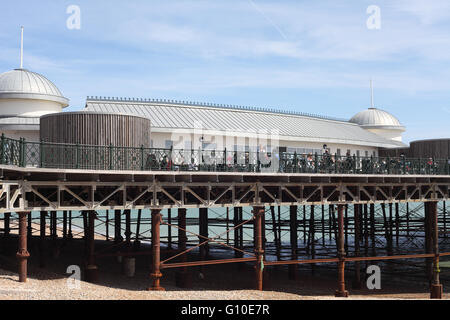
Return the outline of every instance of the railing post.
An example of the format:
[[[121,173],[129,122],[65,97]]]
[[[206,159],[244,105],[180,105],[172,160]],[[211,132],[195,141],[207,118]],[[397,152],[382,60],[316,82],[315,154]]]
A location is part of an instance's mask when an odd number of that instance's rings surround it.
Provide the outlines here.
[[[169,170],[172,171],[174,166],[173,165],[173,157],[172,159],[173,151],[173,145],[171,145],[169,153],[168,166],[169,164]]]
[[[22,138],[19,138],[19,155],[18,164],[21,168],[22,167],[23,151],[23,142]]]
[[[4,133],[2,133],[1,138],[1,155],[0,164],[5,164],[5,137]]]
[[[79,157],[80,149],[79,151],[80,147],[79,144],[76,144],[76,155],[75,153],[76,159],[75,158],[76,164],[76,169],[80,168],[79,167]]]
[[[108,164],[109,170],[112,170],[112,161],[113,157],[112,153],[113,151],[113,146],[111,142],[108,148],[109,152],[108,153]]]
[[[141,155],[141,171],[144,171],[144,147],[142,144],[140,149]]]
[[[338,173],[338,156],[336,152],[335,154],[335,158],[334,156],[335,162],[334,164],[335,168],[335,172],[333,173]]]
[[[259,156],[260,149],[259,151],[257,147],[257,166],[256,171],[258,172],[262,171],[260,169],[261,162],[260,164],[260,154]]]
[[[298,159],[296,151],[294,151],[294,172],[297,173],[298,167]]]
[[[227,150],[225,146],[224,150],[223,161],[224,168],[223,166],[223,171],[228,171],[227,168],[227,161],[226,163],[227,157]]]
[[[388,155],[387,160],[387,173],[390,174],[390,159]]]
[[[315,157],[314,161],[315,163],[315,167],[314,169],[315,173],[318,173],[318,155],[316,151],[315,153]]]
[[[39,167],[42,168],[43,168],[44,151],[43,144],[44,143],[43,140],[40,140],[39,145]]]
[[[22,167],[26,167],[26,139],[24,138],[22,138],[22,160],[21,158],[22,163]]]

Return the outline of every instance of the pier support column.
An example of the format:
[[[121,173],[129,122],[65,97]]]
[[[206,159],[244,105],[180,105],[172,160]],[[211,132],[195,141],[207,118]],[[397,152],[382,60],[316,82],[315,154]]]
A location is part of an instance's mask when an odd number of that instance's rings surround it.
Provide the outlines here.
[[[67,211],[63,211],[63,239],[66,239],[67,237]]]
[[[51,211],[51,236],[52,240],[56,240],[57,236],[57,212],[55,211]],[[52,244],[55,245],[55,244],[56,243]]]
[[[68,222],[68,239],[72,239],[73,238],[72,229],[72,211],[67,212],[69,213]]]
[[[237,228],[235,227],[241,223],[240,214],[240,209],[239,207],[235,207],[233,212],[234,212],[233,222],[235,228],[233,234],[234,232],[234,247],[239,249],[243,249],[241,247],[241,240],[240,238],[242,226]],[[234,250],[234,254],[236,258],[239,258],[243,256],[241,251]]]
[[[355,232],[354,237],[354,243],[355,257],[359,257],[360,255],[360,244],[361,238],[360,225],[361,227],[360,220],[360,213],[361,205],[359,204],[355,204],[354,207],[354,228]],[[360,263],[361,262],[357,261],[355,263],[355,272],[354,279],[352,284],[352,288],[358,290],[362,288],[361,282]]]
[[[431,225],[433,245],[433,249],[435,256],[433,259],[433,276],[431,286],[430,299],[442,299],[443,291],[442,283],[440,285],[439,272],[440,274],[439,265],[439,256],[438,233],[438,219],[437,202],[428,202],[429,212]]]
[[[264,265],[263,261],[264,257],[263,242],[262,227],[263,219],[265,212],[265,207],[254,207],[253,212],[255,219],[255,234],[254,232],[255,240],[254,238],[256,261],[255,265],[256,277],[256,289],[262,291],[263,289],[263,273]]]
[[[298,260],[298,255],[297,251],[298,249],[298,225],[297,214],[298,206],[290,206],[290,234],[291,256],[291,260]],[[288,267],[288,271],[289,279],[294,280],[298,279],[298,264],[290,264]]]
[[[165,291],[160,285],[160,279],[162,278],[162,274],[160,271],[160,227],[162,216],[159,209],[154,209],[151,211],[152,235],[152,274],[151,272],[152,286],[147,290],[152,291]]]
[[[311,204],[310,212],[309,231],[309,237],[310,247],[311,259],[315,259],[315,210],[315,206]],[[311,270],[313,276],[315,272],[315,264],[311,264]]]
[[[425,202],[424,205],[425,217],[424,221],[425,237],[425,253],[433,253],[433,234],[432,230],[433,224],[433,214],[430,202]],[[433,258],[425,258],[425,268],[426,276],[431,286],[433,276],[433,269],[432,271]]]
[[[32,214],[33,213],[29,212],[27,218],[28,218],[27,233],[27,240],[29,245],[31,246],[32,234],[32,229],[33,231],[32,224]]]
[[[270,208],[272,220],[272,231],[274,235],[274,242],[276,249],[277,262],[281,260],[281,243],[279,237],[278,239],[277,222],[276,224],[275,210],[274,206],[271,206]]]
[[[346,255],[344,247],[345,243],[344,234],[344,205],[338,205],[338,219],[337,217],[338,223],[338,256],[339,260],[338,265],[338,290],[336,290],[335,295],[337,297],[348,297],[348,291],[345,290],[345,279],[344,275],[345,261],[345,255]]]
[[[96,211],[87,211],[88,217],[88,233],[86,239],[87,240],[88,258],[86,269],[86,279],[88,282],[95,283],[98,281],[98,269],[95,263],[95,227]]]
[[[179,208],[178,211],[178,250],[180,253],[186,251],[187,246],[186,225],[186,208]],[[192,281],[191,275],[188,271],[186,267],[181,267],[181,271],[176,274],[176,286],[183,288],[190,288]],[[180,255],[180,262],[184,263],[187,262],[187,253]]]
[[[123,238],[121,234],[121,210],[115,210],[114,213],[114,228],[115,232],[114,243],[119,243],[123,241]]]
[[[142,214],[142,209],[138,209],[138,214],[136,226],[135,239],[133,243],[133,250],[137,252],[138,251],[139,251],[141,245],[140,238],[140,230]]]
[[[19,282],[27,282],[27,260],[30,255],[27,249],[27,220],[28,212],[19,212],[19,242],[18,251],[16,254],[18,261],[19,266],[18,268],[19,278]]]
[[[42,268],[46,267],[46,253],[47,255],[46,248],[46,218],[47,214],[46,211],[41,211],[40,214],[40,230],[39,249],[40,253],[39,254],[39,264],[40,268]]]
[[[168,217],[168,237],[167,235],[168,241],[168,250],[171,250],[172,248],[172,229],[171,225],[172,223],[171,208],[167,209]]]
[[[208,233],[208,209],[206,208],[200,208],[199,211],[199,234],[204,237],[208,238],[209,234]],[[200,251],[200,258],[201,260],[205,260],[209,255],[209,247],[208,243],[206,243],[199,247]],[[206,239],[204,238],[199,238],[199,242],[201,243],[206,241]]]
[[[124,210],[125,220],[125,237],[126,247],[127,251],[131,251],[131,210],[127,209],[128,210]]]
[[[10,212],[6,212],[5,214],[4,212],[4,236],[5,238],[9,238],[10,234],[10,220],[11,214]]]

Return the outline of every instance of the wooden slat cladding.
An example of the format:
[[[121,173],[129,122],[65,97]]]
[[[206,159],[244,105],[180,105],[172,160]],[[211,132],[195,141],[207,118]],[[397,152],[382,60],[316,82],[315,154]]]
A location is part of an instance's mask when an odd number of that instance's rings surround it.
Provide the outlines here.
[[[450,159],[450,139],[436,139],[432,140],[425,140],[415,141],[411,142],[409,148],[392,149],[380,149],[379,153],[381,157],[382,156],[386,156],[397,157],[403,153],[407,158],[425,158],[432,157],[436,159]]]
[[[107,145],[131,147],[150,146],[150,139],[151,123],[149,119],[131,115],[104,113],[78,112],[64,112],[42,116],[40,122],[40,139],[46,142],[74,144],[99,145]]]

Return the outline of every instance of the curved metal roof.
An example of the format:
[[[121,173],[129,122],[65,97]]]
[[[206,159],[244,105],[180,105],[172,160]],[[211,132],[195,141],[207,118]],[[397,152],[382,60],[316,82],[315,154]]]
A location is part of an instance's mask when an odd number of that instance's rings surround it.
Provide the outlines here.
[[[358,113],[349,120],[349,122],[357,124],[367,129],[373,128],[403,130],[404,132],[404,127],[396,117],[389,113],[383,110],[375,108],[369,108],[369,109],[362,111]]]
[[[157,130],[170,132],[171,130],[182,129],[192,130],[199,125],[205,130],[241,133],[260,132],[270,134],[271,130],[276,130],[282,139],[317,142],[324,142],[392,148],[405,146],[403,143],[386,139],[364,129],[359,125],[345,121],[328,120],[298,115],[250,110],[243,110],[205,106],[184,105],[165,102],[157,102],[123,101],[100,99],[88,99],[84,111],[130,113],[150,118],[152,125],[152,131]]]
[[[69,100],[63,96],[59,89],[49,80],[42,75],[25,69],[15,69],[10,71],[0,74],[0,98],[25,99],[32,99],[54,101],[60,103],[64,107],[69,104]]]

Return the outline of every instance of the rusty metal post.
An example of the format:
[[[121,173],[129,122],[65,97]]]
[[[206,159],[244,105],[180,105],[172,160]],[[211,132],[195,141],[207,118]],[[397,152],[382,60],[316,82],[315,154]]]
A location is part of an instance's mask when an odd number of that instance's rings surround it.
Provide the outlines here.
[[[183,252],[186,250],[187,246],[186,226],[186,208],[179,208],[178,211],[178,251]],[[186,267],[182,267],[180,271],[176,275],[176,286],[183,288],[190,288],[192,283],[191,275],[188,271]],[[187,261],[187,253],[181,255],[179,260],[183,263]]]
[[[399,207],[399,202],[395,203],[395,211],[396,229],[396,248],[398,249],[399,244],[400,230],[400,226],[401,220],[400,222]]]
[[[69,211],[68,232],[68,239],[72,239],[73,238],[72,229],[72,211]]]
[[[234,212],[233,219],[233,223],[235,227],[239,224],[239,209],[238,207],[234,207],[233,214]],[[234,236],[234,246],[235,248],[239,248],[239,232],[238,228],[235,228],[233,232]],[[234,250],[234,255],[236,258],[239,257],[238,251]]]
[[[409,231],[410,223],[409,208],[409,204],[407,201],[406,206],[406,218],[407,229],[406,231],[408,239],[409,237]]]
[[[39,266],[43,269],[46,265],[46,215],[47,215],[46,211],[41,211],[40,214],[40,230],[39,251]]]
[[[63,211],[63,239],[66,239],[67,237],[67,211]]]
[[[433,250],[435,255],[433,259],[433,276],[431,286],[430,299],[442,299],[443,292],[443,288],[439,278],[440,269],[439,268],[439,249],[438,238],[439,234],[438,225],[438,216],[437,203],[437,201],[429,202],[429,211],[432,233]]]
[[[348,297],[348,291],[345,290],[345,279],[344,275],[345,267],[345,258],[346,254],[344,246],[345,246],[344,240],[344,205],[338,205],[338,219],[337,217],[338,223],[338,256],[339,260],[338,265],[338,290],[336,290],[335,295],[337,297]]]
[[[278,237],[277,226],[275,214],[275,210],[274,206],[271,206],[270,208],[272,220],[272,231],[274,235],[274,239],[275,247],[276,251],[277,261],[280,261],[281,259],[280,240]]]
[[[142,209],[138,209],[138,213],[136,226],[135,239],[133,245],[133,250],[135,251],[139,251],[141,242],[140,242],[139,238],[140,234],[141,218],[142,214]]]
[[[442,211],[444,223],[444,238],[447,238],[447,209],[445,203],[445,201],[442,201]]]
[[[200,208],[199,211],[199,234],[203,237],[209,238],[208,229],[208,209],[206,208]],[[200,260],[204,260],[208,257],[209,253],[209,247],[208,243],[206,243],[199,247],[200,253]],[[204,238],[199,237],[199,243],[205,242],[207,240]]]
[[[19,265],[19,282],[27,282],[27,259],[31,256],[27,250],[27,218],[28,212],[19,212],[19,236],[18,251],[16,255]]]
[[[32,235],[32,213],[30,212],[29,211],[27,219],[28,217],[27,233],[27,237],[28,245],[32,246],[31,245]]]
[[[10,221],[11,213],[7,212],[5,213],[4,214],[4,237],[7,238],[10,236]]]
[[[444,238],[447,238],[447,226],[446,217],[447,219],[446,212],[447,214],[446,209],[446,201],[443,201],[443,224]]]
[[[114,213],[114,226],[115,232],[114,243],[119,243],[123,241],[123,238],[121,234],[121,210],[115,210]]]
[[[297,218],[298,206],[290,206],[290,234],[291,256],[291,260],[298,260],[298,223]],[[288,267],[288,271],[289,279],[293,280],[297,280],[298,276],[298,264],[290,264]]]
[[[325,247],[325,220],[324,205],[321,205],[321,218],[322,234],[322,247]]]
[[[433,253],[433,234],[432,230],[433,218],[433,213],[430,207],[430,202],[425,202],[424,205],[425,217],[424,221],[425,235],[425,253]],[[432,264],[433,260],[432,258],[425,258],[425,272],[430,284],[431,284],[433,276]]]
[[[171,210],[169,207],[168,212],[168,249],[171,250],[172,248],[172,230],[171,225],[172,221]]]
[[[96,211],[88,211],[88,222],[87,227],[88,229],[88,233],[86,237],[88,252],[88,259],[86,269],[86,281],[93,283],[98,282],[98,269],[95,263],[95,227]]]
[[[265,213],[265,207],[254,207],[253,212],[255,219],[255,240],[254,238],[255,246],[255,254],[257,259],[255,264],[256,278],[256,289],[262,291],[263,289],[263,275],[264,263],[263,261],[264,257],[263,242],[262,227],[263,217]]]
[[[393,234],[393,204],[391,203],[389,203],[389,240],[388,245],[389,243],[389,249],[390,255],[393,255]]]
[[[348,252],[348,225],[349,227],[348,220],[348,205],[345,205],[345,209],[344,224],[345,242],[345,251]]]
[[[369,246],[369,233],[368,214],[368,210],[367,204],[364,204],[363,208],[364,210],[364,218],[363,216],[364,222],[364,252],[365,256],[368,256]],[[368,261],[366,261],[365,263],[365,267],[367,270],[368,265]]]
[[[227,229],[226,238],[226,244],[229,245],[230,243],[230,239],[229,237],[230,235],[228,231],[229,229],[229,207],[227,207],[226,210],[226,231]]]
[[[314,259],[315,259],[315,213],[314,209],[315,209],[314,205],[311,205],[310,212],[309,230],[310,238],[311,254],[311,258]],[[312,264],[311,267],[311,271],[314,276],[315,268],[315,264]]]
[[[126,249],[127,251],[131,251],[131,210],[127,209],[125,211],[124,209],[125,221],[125,233],[126,245]]]
[[[375,214],[375,206],[372,202],[372,204],[370,204],[370,231],[371,243],[371,247],[372,255],[375,256],[376,254],[376,233]]]
[[[51,236],[52,240],[56,240],[57,236],[57,212],[55,211],[51,211],[51,222],[52,220],[51,229]],[[52,245],[56,245],[55,243]]]
[[[361,205],[359,204],[355,204],[354,207],[354,228],[355,232],[354,237],[354,244],[355,256],[358,257],[360,256],[360,240],[361,236],[360,227],[361,227],[360,220],[360,213]],[[355,265],[355,272],[354,279],[352,284],[352,288],[355,289],[361,289],[362,287],[361,281],[360,262],[356,260]]]
[[[106,210],[105,221],[105,227],[106,241],[107,241],[111,240],[109,238],[109,210]]]
[[[303,242],[305,246],[307,242],[306,223],[306,207],[304,204],[303,209]]]
[[[240,227],[239,228],[239,247],[242,251],[244,248],[244,227],[242,226]],[[243,218],[243,207],[239,207],[239,223],[241,223],[244,221]],[[239,252],[239,253],[238,257],[242,258],[243,256],[243,252]],[[240,267],[244,266],[244,264],[239,264]]]
[[[160,279],[162,278],[162,274],[160,271],[160,226],[162,219],[161,210],[155,209],[151,209],[152,237],[152,271],[151,275],[152,283],[152,287],[148,288],[149,291],[162,291],[165,289],[160,286]]]

